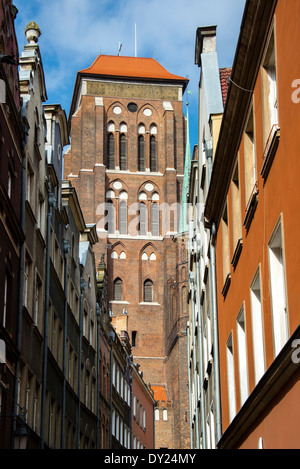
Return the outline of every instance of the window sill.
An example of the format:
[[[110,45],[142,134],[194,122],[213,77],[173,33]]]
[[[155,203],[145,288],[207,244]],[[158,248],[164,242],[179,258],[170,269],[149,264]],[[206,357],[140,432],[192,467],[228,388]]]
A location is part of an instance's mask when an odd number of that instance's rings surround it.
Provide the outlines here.
[[[251,224],[256,208],[258,201],[258,191],[257,182],[254,186],[253,190],[248,203],[246,210],[246,215],[243,224],[245,226],[246,230],[248,230]]]
[[[279,144],[280,138],[280,128],[278,125],[274,125],[272,128],[266,145],[263,156],[263,165],[260,173],[264,180],[268,179],[267,178],[272,164]]]
[[[221,293],[224,298],[225,298],[229,289],[231,282],[231,274],[229,273],[226,278],[224,284],[223,288]]]
[[[238,262],[243,246],[243,241],[241,237],[237,242],[233,256],[231,263],[233,266],[235,268]]]

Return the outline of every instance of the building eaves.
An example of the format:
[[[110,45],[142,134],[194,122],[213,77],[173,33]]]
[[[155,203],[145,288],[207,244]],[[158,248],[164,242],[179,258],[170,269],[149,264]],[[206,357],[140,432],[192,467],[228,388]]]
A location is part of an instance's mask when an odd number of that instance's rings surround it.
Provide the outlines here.
[[[210,185],[205,205],[205,219],[208,226],[215,222],[216,228],[219,223],[227,194],[238,148],[241,139],[246,117],[246,113],[252,98],[252,93],[260,66],[264,49],[276,6],[278,0],[247,0],[243,18],[228,89],[228,93],[217,146],[214,161]]]

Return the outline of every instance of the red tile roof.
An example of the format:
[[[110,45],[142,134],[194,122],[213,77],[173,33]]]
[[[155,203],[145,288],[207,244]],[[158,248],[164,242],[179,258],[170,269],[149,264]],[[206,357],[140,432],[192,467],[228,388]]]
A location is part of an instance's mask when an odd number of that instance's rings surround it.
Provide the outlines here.
[[[134,78],[151,79],[169,81],[179,81],[184,82],[187,84],[189,80],[186,78],[176,75],[170,73],[154,59],[152,58],[131,57],[121,56],[99,55],[94,62],[89,68],[80,71],[81,74],[89,74],[105,76],[111,76],[123,78]]]
[[[225,104],[227,96],[229,84],[229,78],[231,74],[232,70],[232,68],[222,68],[219,70],[220,74],[221,90],[222,92],[223,104],[225,107]]]
[[[168,400],[168,399],[165,387],[163,386],[157,386],[151,385],[151,388],[154,392],[154,400],[159,401],[160,404],[162,402],[160,401],[165,401],[166,404]]]

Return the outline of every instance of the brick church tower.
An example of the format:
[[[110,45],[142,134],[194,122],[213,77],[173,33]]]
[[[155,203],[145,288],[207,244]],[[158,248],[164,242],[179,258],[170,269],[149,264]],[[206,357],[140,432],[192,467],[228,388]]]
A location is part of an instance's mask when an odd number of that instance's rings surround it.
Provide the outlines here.
[[[96,224],[99,241],[95,246],[96,263],[104,252],[107,267],[108,279],[108,301],[114,324],[122,324],[121,328],[127,330],[131,340],[134,363],[139,363],[145,382],[150,383],[158,403],[156,411],[156,448],[189,448],[188,392],[186,334],[185,284],[187,280],[185,250],[177,236],[184,168],[186,122],[182,108],[183,95],[189,80],[169,73],[155,59],[145,58],[100,55],[91,66],[77,74],[70,112],[69,123],[71,134],[71,146],[65,156],[64,175],[76,188],[86,223]]]

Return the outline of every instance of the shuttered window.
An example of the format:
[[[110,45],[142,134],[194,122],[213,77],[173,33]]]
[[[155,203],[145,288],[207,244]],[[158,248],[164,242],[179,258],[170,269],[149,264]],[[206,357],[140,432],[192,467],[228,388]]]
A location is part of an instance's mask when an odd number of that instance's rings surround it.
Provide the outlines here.
[[[115,139],[113,134],[111,132],[109,135],[108,133],[107,152],[107,165],[108,169],[115,169]]]
[[[152,236],[159,236],[159,207],[157,203],[152,203],[151,206],[151,232]]]
[[[145,204],[144,203],[140,203],[139,206],[139,234],[142,235],[146,235],[147,233],[147,209]]]
[[[150,141],[150,171],[152,172],[156,172],[157,170],[157,142],[155,136],[151,136]]]
[[[127,170],[127,140],[125,135],[121,133],[120,138],[120,164],[120,170]]]
[[[144,302],[152,302],[153,300],[153,282],[149,279],[144,282]]]
[[[119,205],[119,233],[122,234],[127,234],[127,205],[125,201],[121,201]]]
[[[143,136],[141,134],[138,139],[138,170],[141,171],[145,171],[145,141]]]
[[[121,279],[120,278],[116,278],[114,282],[114,293],[113,291],[114,296],[114,300],[118,301],[122,301],[123,297],[123,283]]]

